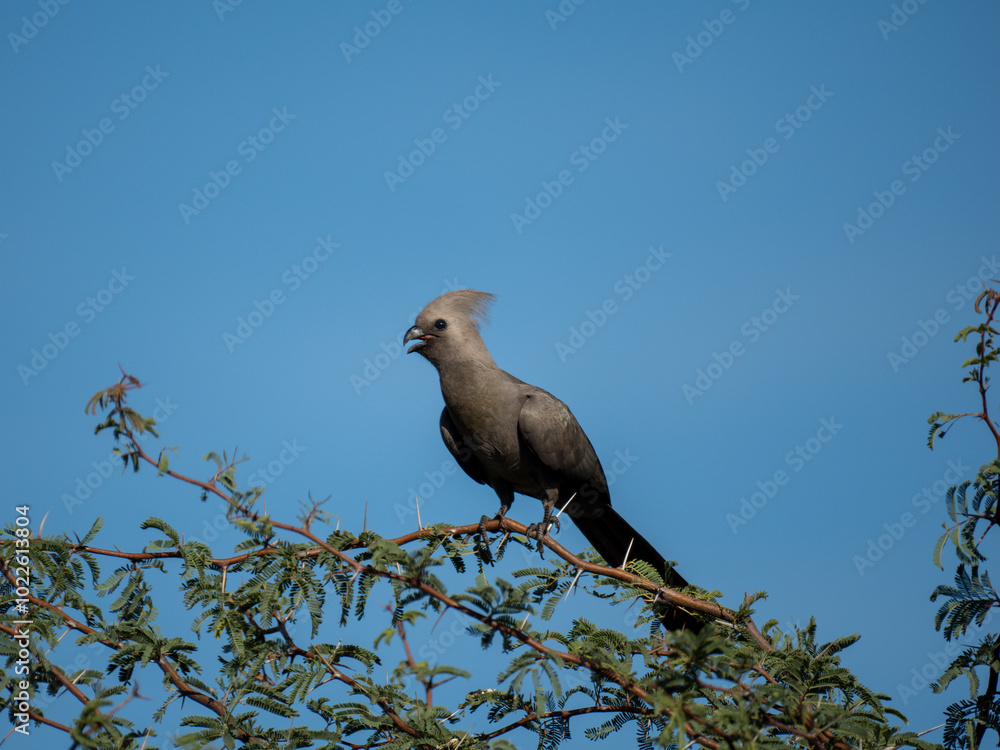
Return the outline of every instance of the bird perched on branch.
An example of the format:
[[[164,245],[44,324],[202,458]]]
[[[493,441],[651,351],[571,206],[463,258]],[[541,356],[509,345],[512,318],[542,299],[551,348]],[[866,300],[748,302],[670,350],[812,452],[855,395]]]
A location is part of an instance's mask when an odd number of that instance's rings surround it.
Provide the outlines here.
[[[564,510],[607,563],[615,568],[637,558],[654,567],[670,588],[681,588],[688,583],[666,563],[665,558],[611,506],[606,478],[594,448],[568,407],[548,392],[518,379],[496,366],[479,333],[479,324],[484,321],[494,295],[474,290],[457,290],[442,295],[425,306],[404,336],[404,343],[414,341],[408,352],[418,352],[436,367],[445,404],[439,421],[443,442],[462,468],[474,481],[492,487],[502,503],[496,517],[501,519],[511,507],[515,492],[542,500],[544,510],[542,521],[529,527],[542,550],[542,538],[556,520],[552,510]],[[698,629],[701,622],[684,611],[670,607],[661,619],[668,628]]]

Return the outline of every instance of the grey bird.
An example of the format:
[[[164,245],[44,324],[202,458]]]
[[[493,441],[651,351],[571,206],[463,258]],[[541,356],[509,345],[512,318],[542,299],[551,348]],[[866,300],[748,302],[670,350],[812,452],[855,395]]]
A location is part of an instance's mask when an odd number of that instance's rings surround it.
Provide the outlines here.
[[[445,445],[468,476],[494,490],[502,503],[496,517],[501,519],[511,507],[515,492],[542,500],[544,510],[542,521],[529,527],[542,550],[542,538],[554,523],[553,509],[564,509],[592,546],[610,566],[619,567],[627,560],[639,559],[654,567],[672,589],[688,585],[684,578],[667,565],[665,558],[612,507],[606,479],[595,449],[567,405],[546,391],[522,381],[497,366],[480,336],[479,325],[484,321],[494,295],[469,289],[448,292],[428,303],[404,335],[403,344],[414,341],[407,353],[418,352],[436,367],[445,404],[440,419],[440,430]],[[688,613],[671,607],[661,617],[668,629],[700,629],[702,622]]]

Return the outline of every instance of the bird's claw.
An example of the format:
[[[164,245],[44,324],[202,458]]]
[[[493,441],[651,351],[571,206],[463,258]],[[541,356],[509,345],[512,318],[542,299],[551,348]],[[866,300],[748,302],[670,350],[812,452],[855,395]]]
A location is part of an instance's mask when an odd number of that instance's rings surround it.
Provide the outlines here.
[[[526,535],[529,539],[534,536],[537,540],[537,548],[540,555],[543,555],[543,551],[542,534],[538,533],[541,527],[540,523],[532,523],[526,527]]]
[[[543,556],[544,546],[543,539],[553,527],[559,532],[560,526],[560,522],[558,518],[551,518],[550,520],[530,524],[526,529],[526,533],[529,538],[533,536],[537,539],[537,549],[540,555]]]
[[[491,516],[483,515],[480,520],[477,531],[468,535],[465,540],[468,541],[478,533],[481,541],[481,548],[484,561],[488,563],[492,563],[493,557],[490,547],[490,543],[486,526],[489,521],[494,520]]]
[[[486,526],[488,522],[495,519],[484,514],[481,518],[479,525],[479,533],[484,541],[487,539],[487,531]]]

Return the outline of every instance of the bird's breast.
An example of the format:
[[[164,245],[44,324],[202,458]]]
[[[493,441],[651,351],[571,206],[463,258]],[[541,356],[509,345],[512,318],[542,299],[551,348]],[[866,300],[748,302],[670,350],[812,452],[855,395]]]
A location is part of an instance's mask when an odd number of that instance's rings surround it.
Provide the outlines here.
[[[471,450],[490,473],[495,475],[517,473],[522,469],[521,447],[518,436],[517,417],[520,408],[510,409],[501,404],[492,403],[488,398],[446,400],[448,410],[467,447]]]

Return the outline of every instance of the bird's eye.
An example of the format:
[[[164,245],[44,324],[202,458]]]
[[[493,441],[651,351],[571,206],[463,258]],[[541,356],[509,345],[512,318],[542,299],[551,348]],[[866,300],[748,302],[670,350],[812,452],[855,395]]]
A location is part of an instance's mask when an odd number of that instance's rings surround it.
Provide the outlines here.
[[[434,328],[439,331],[444,330],[447,326],[447,322],[442,319],[438,319],[434,324]]]

